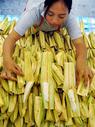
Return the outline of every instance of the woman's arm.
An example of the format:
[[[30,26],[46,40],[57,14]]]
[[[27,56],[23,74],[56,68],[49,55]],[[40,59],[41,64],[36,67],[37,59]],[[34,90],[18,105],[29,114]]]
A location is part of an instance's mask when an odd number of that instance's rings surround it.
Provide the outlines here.
[[[93,78],[93,73],[89,67],[87,65],[87,60],[86,62],[87,58],[87,50],[85,44],[84,44],[82,36],[79,25],[76,19],[76,17],[74,17],[71,13],[68,18],[66,23],[66,27],[70,36],[74,43],[76,50],[76,61],[77,59],[76,64],[76,72],[77,86],[82,78],[83,78],[85,82],[86,86],[90,80],[91,82],[92,76]]]
[[[6,79],[15,80],[17,79],[13,76],[13,72],[15,74],[22,75],[23,74],[21,69],[12,59],[12,55],[14,51],[15,47],[15,44],[17,40],[21,38],[21,37],[18,33],[13,30],[5,40],[3,47],[3,71],[1,73],[0,77]]]
[[[14,28],[14,29],[9,35],[6,39],[4,45],[3,50],[5,51],[2,53],[7,54],[3,56],[5,57],[4,58],[7,56],[7,58],[10,58],[15,46],[15,42],[19,39],[22,37],[20,36],[23,36],[28,28],[30,28],[33,24],[37,22],[39,15],[39,14],[36,8],[35,9],[29,10],[24,12],[24,13],[19,20]]]
[[[77,59],[83,59],[86,63],[87,53],[87,49],[84,42],[83,43],[83,38],[81,36],[80,38],[73,40],[75,48],[76,48],[76,55]]]
[[[87,60],[86,62],[87,58],[87,50],[85,45],[83,41],[83,39],[81,36],[80,38],[73,40],[76,50],[76,72],[77,84],[79,84],[80,80],[83,78],[85,82],[86,85],[90,82],[93,76],[93,72],[91,70],[87,65]]]
[[[13,53],[15,48],[15,45],[16,41],[20,39],[21,37],[18,33],[13,30],[5,40],[3,47],[3,58],[4,60],[11,59]]]
[[[3,46],[3,63],[4,69],[1,74],[0,76],[5,79],[16,80],[16,77],[15,79],[14,74],[17,74],[15,75],[20,74],[18,75],[22,74],[22,70],[21,69],[12,59],[12,55],[14,51],[16,41],[22,37],[20,36],[23,36],[24,35],[26,30],[39,20],[38,16],[39,17],[40,17],[39,14],[38,10],[36,8],[29,10],[24,12],[24,13],[20,19],[17,23],[13,30],[6,39]]]

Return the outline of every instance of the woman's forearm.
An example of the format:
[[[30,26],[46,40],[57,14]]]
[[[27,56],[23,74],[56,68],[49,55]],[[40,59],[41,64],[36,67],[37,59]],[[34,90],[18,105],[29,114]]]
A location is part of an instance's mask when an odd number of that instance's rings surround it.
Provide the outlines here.
[[[87,49],[85,44],[84,43],[82,38],[80,38],[76,40],[75,39],[74,43],[76,50],[76,60],[79,60],[77,59],[82,60],[85,62],[86,62],[87,56]]]
[[[22,36],[18,35],[14,30],[5,40],[3,47],[3,58],[4,60],[8,60],[11,59],[13,53],[15,48],[15,45],[16,41]]]
[[[7,37],[4,43],[3,48],[3,58],[6,59],[10,59],[13,53],[15,45],[15,41],[13,40],[9,37]]]

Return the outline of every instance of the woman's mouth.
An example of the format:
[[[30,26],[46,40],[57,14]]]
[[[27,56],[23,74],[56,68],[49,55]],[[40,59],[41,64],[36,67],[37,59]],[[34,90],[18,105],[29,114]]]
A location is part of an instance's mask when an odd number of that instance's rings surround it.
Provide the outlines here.
[[[60,25],[54,24],[49,24],[54,27],[58,27]]]

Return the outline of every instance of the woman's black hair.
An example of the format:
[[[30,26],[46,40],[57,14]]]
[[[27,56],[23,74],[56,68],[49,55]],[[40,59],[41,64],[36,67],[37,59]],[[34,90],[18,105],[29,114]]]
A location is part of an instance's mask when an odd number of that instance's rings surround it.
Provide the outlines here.
[[[44,6],[46,9],[46,14],[49,9],[53,4],[54,3],[58,1],[63,1],[63,2],[66,6],[68,9],[69,13],[70,13],[72,6],[72,0],[45,0],[44,5]]]

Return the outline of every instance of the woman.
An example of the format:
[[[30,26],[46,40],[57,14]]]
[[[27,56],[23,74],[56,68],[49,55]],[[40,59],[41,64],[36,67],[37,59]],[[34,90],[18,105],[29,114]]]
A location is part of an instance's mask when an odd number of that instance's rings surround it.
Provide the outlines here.
[[[16,79],[13,75],[13,73],[17,75],[21,75],[23,74],[21,68],[18,66],[16,64],[12,59],[12,56],[14,49],[16,41],[22,37],[27,29],[32,25],[34,25],[38,26],[40,30],[47,32],[54,31],[65,26],[67,29],[71,38],[72,39],[76,49],[76,56],[77,60],[76,65],[77,83],[78,85],[82,77],[83,79],[84,77],[85,84],[86,84],[92,79],[93,75],[92,71],[90,70],[86,64],[86,56],[87,52],[85,44],[83,42],[82,36],[78,25],[75,19],[70,12],[71,10],[72,4],[72,0],[45,0],[45,2],[42,2],[38,5],[29,9],[26,8],[26,9],[20,20],[18,22],[14,29],[6,39],[4,43],[3,50],[3,51],[4,71],[1,73],[1,77],[5,79],[7,79],[16,80]]]

